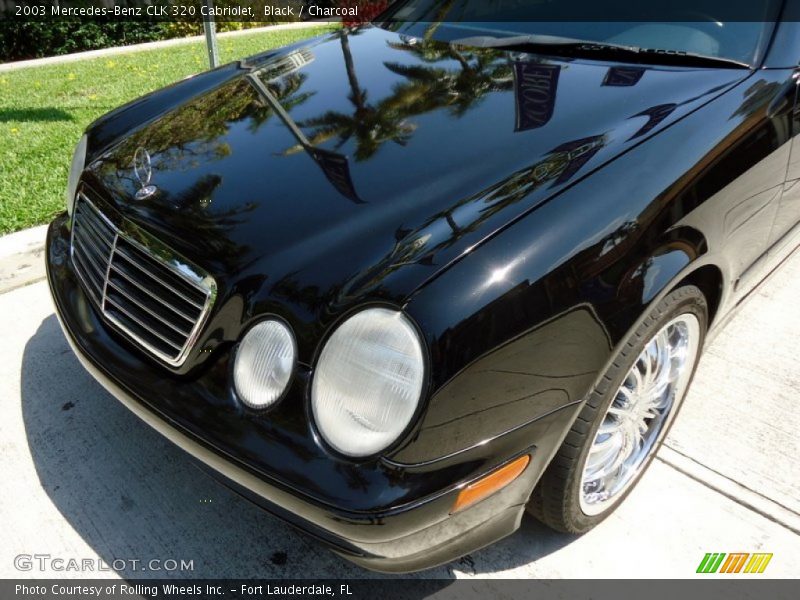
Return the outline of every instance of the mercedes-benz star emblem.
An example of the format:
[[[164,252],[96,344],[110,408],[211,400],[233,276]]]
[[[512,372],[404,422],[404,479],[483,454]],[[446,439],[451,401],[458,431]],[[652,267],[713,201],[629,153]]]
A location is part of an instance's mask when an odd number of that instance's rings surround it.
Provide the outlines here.
[[[150,184],[152,176],[152,168],[150,155],[144,147],[138,147],[134,155],[133,165],[134,173],[141,187],[135,194],[136,200],[142,200],[147,198],[154,194],[157,190],[156,186]]]

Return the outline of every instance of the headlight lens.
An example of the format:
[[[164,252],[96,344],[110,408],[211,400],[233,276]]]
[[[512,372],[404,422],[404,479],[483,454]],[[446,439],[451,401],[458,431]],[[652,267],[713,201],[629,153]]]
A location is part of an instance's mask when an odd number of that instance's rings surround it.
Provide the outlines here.
[[[296,346],[294,338],[287,326],[276,320],[265,320],[252,327],[244,337],[237,351],[234,366],[234,380],[236,391],[241,400],[248,406],[259,409],[267,408],[281,397],[289,382],[295,365],[296,353]]]
[[[67,211],[71,216],[74,205],[78,182],[81,174],[85,166],[85,162],[87,146],[87,137],[85,133],[81,138],[76,147],[74,152],[69,174],[68,183],[66,191],[66,205]]]
[[[420,398],[424,376],[423,351],[416,331],[408,319],[401,312],[380,308],[363,310],[344,322],[333,334],[325,345],[319,358],[312,385],[312,410],[316,425],[323,438],[335,449],[343,454],[356,457],[372,455],[392,444],[404,431],[415,414]]]

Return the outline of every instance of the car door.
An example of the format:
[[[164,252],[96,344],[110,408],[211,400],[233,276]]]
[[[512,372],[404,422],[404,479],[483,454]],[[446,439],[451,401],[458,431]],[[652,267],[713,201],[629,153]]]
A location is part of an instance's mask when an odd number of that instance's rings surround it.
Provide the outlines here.
[[[783,194],[778,206],[771,233],[770,242],[773,246],[772,253],[775,258],[780,259],[793,250],[797,244],[800,233],[800,68],[794,75],[794,101],[792,107],[792,145]]]
[[[735,296],[739,298],[747,294],[771,270],[770,251],[772,230],[784,187],[787,168],[790,159],[792,126],[790,114],[794,106],[794,88],[789,96],[787,82],[791,81],[792,69],[776,69],[757,72],[754,77],[747,81],[742,92],[742,106],[735,111],[745,117],[739,129],[744,131],[705,177],[710,183],[738,173],[728,185],[712,196],[700,189],[700,196],[710,198],[705,204],[720,229],[719,244],[729,261],[729,275],[734,283]]]

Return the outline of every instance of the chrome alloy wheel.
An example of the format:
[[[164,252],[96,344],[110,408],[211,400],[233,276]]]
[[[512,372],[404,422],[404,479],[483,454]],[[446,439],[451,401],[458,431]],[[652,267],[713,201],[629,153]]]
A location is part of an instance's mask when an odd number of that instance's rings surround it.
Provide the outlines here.
[[[700,335],[700,325],[697,317],[690,313],[684,313],[669,321],[647,344],[627,374],[604,416],[587,455],[582,474],[580,497],[580,508],[585,515],[596,515],[602,513],[621,498],[623,494],[647,463],[647,459],[675,412],[684,394],[698,355]]]

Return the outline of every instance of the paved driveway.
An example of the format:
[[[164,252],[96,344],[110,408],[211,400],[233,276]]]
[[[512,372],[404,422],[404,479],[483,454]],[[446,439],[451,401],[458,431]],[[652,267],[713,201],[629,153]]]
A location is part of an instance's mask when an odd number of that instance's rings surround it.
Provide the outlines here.
[[[41,281],[0,294],[0,465],[5,491],[0,497],[3,542],[0,546],[0,577],[35,576],[93,576],[71,572],[18,572],[13,565],[15,555],[39,553],[69,559],[193,560],[194,571],[177,574],[200,577],[364,577],[373,575],[349,564],[227,490],[195,467],[190,459],[139,421],[92,380],[71,353],[56,320],[45,282]],[[796,255],[756,293],[706,352],[691,394],[668,443],[641,483],[615,515],[581,538],[553,533],[531,519],[524,520],[521,531],[499,543],[452,564],[422,573],[419,577],[691,577],[705,552],[771,552],[775,554],[764,576],[800,577],[800,462],[797,342],[800,338],[800,255]],[[120,573],[104,572],[99,576],[148,576],[129,567]]]

